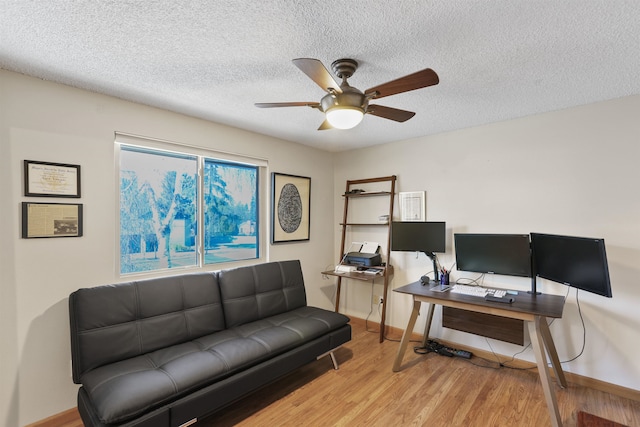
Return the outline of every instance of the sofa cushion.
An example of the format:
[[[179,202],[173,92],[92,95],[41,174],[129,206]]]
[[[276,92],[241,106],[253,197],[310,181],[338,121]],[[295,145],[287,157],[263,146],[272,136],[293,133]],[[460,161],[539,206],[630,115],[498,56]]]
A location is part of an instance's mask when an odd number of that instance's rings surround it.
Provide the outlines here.
[[[101,421],[106,424],[120,422],[141,414],[153,408],[262,362],[344,326],[350,320],[344,315],[313,307],[302,307],[291,311],[205,336],[187,343],[180,344],[95,369],[82,376],[83,385]]]
[[[220,271],[218,278],[227,327],[233,327],[289,311],[306,305],[306,297],[301,266],[298,260],[274,262]]]
[[[72,350],[74,358],[74,381],[78,382],[82,373],[106,364],[148,353],[169,346],[189,341],[225,328],[216,273],[198,273],[178,276],[149,279],[141,281],[83,289],[74,292],[69,299],[71,324]]]

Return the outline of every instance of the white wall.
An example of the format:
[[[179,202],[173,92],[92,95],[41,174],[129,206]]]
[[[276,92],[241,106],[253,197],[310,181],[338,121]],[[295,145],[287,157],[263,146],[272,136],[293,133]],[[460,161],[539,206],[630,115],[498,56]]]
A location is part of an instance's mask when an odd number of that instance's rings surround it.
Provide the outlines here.
[[[0,239],[0,343],[0,425],[10,427],[31,423],[75,406],[76,386],[71,381],[67,296],[76,289],[121,281],[115,271],[115,218],[117,199],[114,171],[114,132],[119,131],[268,159],[270,171],[311,177],[311,241],[268,246],[270,260],[300,259],[303,266],[309,302],[314,305],[331,309],[333,296],[318,273],[332,260],[333,246],[331,206],[325,202],[333,197],[333,175],[332,156],[326,152],[260,135],[0,70]],[[20,202],[25,201],[61,202],[71,200],[24,198],[22,183],[22,163],[24,159],[76,164],[82,167],[82,199],[74,199],[84,204],[84,236],[80,238],[50,239],[20,239]]]
[[[568,371],[640,391],[640,366],[637,355],[640,351],[640,281],[640,166],[640,95],[494,124],[343,153],[335,156],[334,215],[336,224],[342,220],[342,195],[346,180],[397,174],[399,191],[427,191],[427,220],[447,222],[447,253],[438,255],[442,264],[448,267],[454,263],[452,243],[454,232],[498,233],[520,233],[539,232],[605,238],[613,292],[612,300],[580,291],[579,300],[586,327],[586,349],[577,360],[562,365]],[[574,289],[568,296],[563,318],[554,322],[551,329],[561,360],[568,360],[581,352],[582,329]],[[440,309],[433,330],[438,337],[509,356],[521,351],[522,347],[483,338],[441,327]],[[391,263],[397,268],[391,287],[396,288],[416,280],[431,269],[431,262],[423,255],[392,252]],[[371,285],[349,282],[341,302],[343,312],[364,318],[370,311]],[[410,312],[410,297],[390,291],[388,318],[392,326],[404,329]],[[531,280],[496,276],[485,280],[485,284],[529,290]],[[567,287],[539,279],[541,292],[565,294]],[[519,358],[534,361],[531,349],[527,349]],[[424,319],[421,315],[416,330],[424,330]],[[377,283],[372,291],[380,296],[382,286]],[[375,310],[370,320],[380,320]],[[389,130],[400,125],[389,122]],[[418,115],[412,120],[429,120]],[[463,274],[454,271],[454,280]],[[341,237],[336,233],[336,249]]]

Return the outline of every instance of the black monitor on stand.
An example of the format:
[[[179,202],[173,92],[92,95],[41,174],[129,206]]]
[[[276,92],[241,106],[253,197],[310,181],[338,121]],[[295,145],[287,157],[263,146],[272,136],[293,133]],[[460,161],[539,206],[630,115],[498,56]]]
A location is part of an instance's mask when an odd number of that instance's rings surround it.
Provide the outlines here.
[[[523,277],[532,277],[530,294],[536,294],[536,286],[535,277],[532,273],[532,261],[530,239],[529,234],[487,234],[455,233],[454,238],[457,270],[465,271]]]
[[[436,252],[446,252],[446,222],[397,222],[393,221],[391,225],[391,251],[422,252],[433,261],[434,281],[437,283],[439,279]]]
[[[604,239],[535,233],[531,233],[531,241],[533,257],[534,275],[532,284],[536,282],[534,278],[539,277],[563,284],[606,297],[612,298],[612,292]],[[535,286],[531,290],[535,292]]]

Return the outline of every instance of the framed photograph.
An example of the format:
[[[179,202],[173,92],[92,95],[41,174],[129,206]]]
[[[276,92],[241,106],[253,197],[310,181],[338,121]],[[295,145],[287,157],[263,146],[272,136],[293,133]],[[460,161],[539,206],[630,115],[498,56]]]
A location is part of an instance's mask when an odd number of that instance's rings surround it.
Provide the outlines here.
[[[29,160],[24,160],[24,186],[25,196],[52,197],[59,197],[80,198],[80,166],[76,165],[45,162]]]
[[[54,203],[50,204],[44,203],[38,203],[22,202],[22,238],[74,237],[80,237],[83,233],[83,204]]]
[[[271,206],[272,226],[272,243],[280,243],[310,240],[310,190],[311,178],[277,173],[272,173],[272,202]]]
[[[417,192],[399,192],[399,203],[400,207],[401,221],[426,221],[426,191],[419,191]]]

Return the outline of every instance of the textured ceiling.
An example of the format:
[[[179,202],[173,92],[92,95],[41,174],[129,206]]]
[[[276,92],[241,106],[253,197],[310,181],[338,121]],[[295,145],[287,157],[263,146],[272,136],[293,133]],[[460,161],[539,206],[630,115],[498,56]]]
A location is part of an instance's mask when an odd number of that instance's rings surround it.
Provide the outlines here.
[[[640,93],[640,0],[455,1],[449,0],[344,1],[250,0],[196,2],[189,0],[53,0],[0,0],[0,68],[54,81],[332,151],[340,151],[463,128]],[[344,56],[356,59],[361,65],[349,83],[362,90],[426,68],[433,68],[440,77],[440,85],[381,99],[378,104],[417,112],[415,117],[402,124],[369,115],[355,129],[317,131],[323,120],[322,112],[306,107],[257,109],[254,102],[319,101],[324,92],[290,61],[300,57],[318,58],[330,69],[331,62]]]

